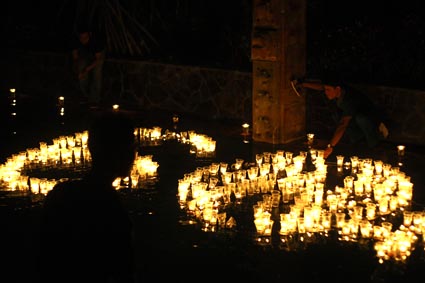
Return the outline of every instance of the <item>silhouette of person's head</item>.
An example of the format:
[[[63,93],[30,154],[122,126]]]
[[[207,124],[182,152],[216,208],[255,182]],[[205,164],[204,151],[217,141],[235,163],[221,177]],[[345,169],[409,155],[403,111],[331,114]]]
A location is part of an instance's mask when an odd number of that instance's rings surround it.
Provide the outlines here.
[[[113,179],[117,177],[123,177],[128,176],[132,167],[135,157],[135,140],[133,120],[122,112],[111,111],[102,113],[96,117],[89,130],[88,145],[92,160],[92,173],[106,178]]]
[[[86,24],[79,24],[77,28],[77,35],[79,40],[83,45],[87,45],[89,41],[92,34],[92,32],[88,25]]]

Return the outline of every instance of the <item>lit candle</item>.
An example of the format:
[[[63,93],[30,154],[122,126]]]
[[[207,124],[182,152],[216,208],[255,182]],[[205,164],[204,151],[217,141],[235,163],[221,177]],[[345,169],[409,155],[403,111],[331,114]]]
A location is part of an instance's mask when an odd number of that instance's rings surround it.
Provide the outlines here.
[[[312,146],[313,144],[314,134],[312,133],[308,133],[307,136],[307,142],[309,146]]]
[[[249,130],[250,126],[248,123],[243,123],[245,124],[242,124],[243,133],[244,135],[248,135],[249,134]]]
[[[397,148],[397,153],[399,157],[403,157],[405,153],[405,146],[403,145],[398,145]]]
[[[372,220],[375,219],[376,211],[376,204],[372,202],[370,202],[366,204],[366,217],[368,220]]]

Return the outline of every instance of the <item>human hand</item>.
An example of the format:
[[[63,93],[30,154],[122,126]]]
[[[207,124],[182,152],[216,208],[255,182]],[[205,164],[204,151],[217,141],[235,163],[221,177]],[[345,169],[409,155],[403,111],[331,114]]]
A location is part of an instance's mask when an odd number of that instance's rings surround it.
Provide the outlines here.
[[[78,74],[78,79],[80,80],[85,79],[86,75],[87,77],[87,72],[85,71],[83,71]]]

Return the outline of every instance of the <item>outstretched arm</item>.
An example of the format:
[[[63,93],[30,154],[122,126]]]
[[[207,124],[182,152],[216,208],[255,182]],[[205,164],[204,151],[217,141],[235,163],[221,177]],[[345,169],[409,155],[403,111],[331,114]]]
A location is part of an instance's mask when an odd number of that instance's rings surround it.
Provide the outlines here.
[[[73,72],[74,70],[75,74],[78,74],[79,73],[78,66],[78,62],[79,58],[78,51],[77,49],[73,49],[72,52],[73,68]]]
[[[95,54],[95,60],[89,65],[85,68],[85,72],[87,73],[91,71],[93,69],[98,65],[101,64],[102,58],[102,52],[98,52],[96,53]]]
[[[343,116],[340,121],[330,141],[329,142],[328,146],[325,150],[324,157],[327,158],[332,152],[334,147],[336,146],[343,136],[350,121],[352,117],[350,116]]]
[[[324,91],[324,87],[323,83],[319,80],[315,79],[306,79],[300,80],[296,79],[291,81],[294,85],[298,87],[307,88],[320,91]]]
[[[305,88],[313,89],[314,90],[323,91],[324,89],[324,85],[319,81],[303,81],[305,82],[301,82],[300,85]]]
[[[95,60],[89,65],[82,70],[79,74],[79,79],[82,79],[92,70],[98,65],[101,64],[103,54],[101,53],[103,52],[97,52],[95,55]]]

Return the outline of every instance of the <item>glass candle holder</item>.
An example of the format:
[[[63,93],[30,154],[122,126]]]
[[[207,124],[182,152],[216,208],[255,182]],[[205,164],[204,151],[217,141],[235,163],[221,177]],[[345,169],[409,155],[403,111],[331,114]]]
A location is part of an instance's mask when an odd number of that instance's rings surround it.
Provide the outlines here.
[[[397,147],[397,151],[398,157],[403,157],[405,154],[405,146],[403,145],[398,145]]]

